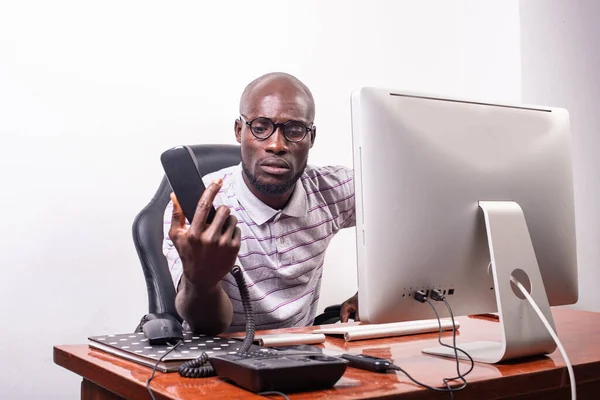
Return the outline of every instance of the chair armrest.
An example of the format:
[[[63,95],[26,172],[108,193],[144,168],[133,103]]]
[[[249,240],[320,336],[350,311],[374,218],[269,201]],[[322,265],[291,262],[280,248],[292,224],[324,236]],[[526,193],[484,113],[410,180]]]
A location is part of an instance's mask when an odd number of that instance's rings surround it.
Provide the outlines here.
[[[329,306],[324,309],[323,313],[317,315],[313,323],[316,326],[321,325],[332,324],[340,321],[339,316],[341,309],[341,304],[338,304]]]

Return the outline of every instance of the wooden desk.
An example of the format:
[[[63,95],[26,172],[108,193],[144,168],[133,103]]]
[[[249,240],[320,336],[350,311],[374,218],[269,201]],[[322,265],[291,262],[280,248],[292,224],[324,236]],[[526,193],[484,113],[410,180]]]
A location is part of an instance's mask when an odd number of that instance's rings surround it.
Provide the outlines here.
[[[463,391],[456,393],[456,399],[570,399],[568,374],[560,354],[557,350],[551,356],[500,365],[476,364],[474,370],[467,376],[468,386]],[[54,347],[54,359],[55,363],[82,376],[82,399],[149,399],[144,383],[150,374],[151,369],[90,348],[86,345],[65,345]],[[600,313],[595,313],[554,308],[553,313],[560,338],[574,367],[579,399],[598,399],[600,391]],[[329,338],[323,346],[330,349],[367,354],[391,359],[421,382],[436,386],[441,383],[441,378],[456,373],[454,360],[423,355],[420,349],[437,345],[437,334],[420,335],[352,342],[346,343],[343,339]],[[344,375],[333,388],[325,391],[290,394],[291,399],[331,398],[352,399],[358,398],[447,399],[450,395],[443,393],[434,393],[413,385],[400,373],[378,374],[352,368],[348,368]],[[228,398],[248,399],[265,398],[239,388],[216,377],[200,379],[181,378],[177,373],[162,374],[158,371],[151,385],[157,399]],[[458,342],[466,340],[496,340],[499,336],[497,323],[473,318],[460,317],[461,326]],[[312,327],[285,330],[290,332],[311,331]]]

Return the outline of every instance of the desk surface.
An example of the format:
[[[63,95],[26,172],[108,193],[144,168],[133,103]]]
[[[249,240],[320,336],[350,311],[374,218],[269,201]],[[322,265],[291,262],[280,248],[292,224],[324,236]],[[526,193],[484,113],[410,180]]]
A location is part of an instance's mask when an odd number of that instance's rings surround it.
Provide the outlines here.
[[[459,399],[539,398],[550,399],[569,399],[569,378],[558,350],[549,356],[498,365],[476,364],[473,371],[467,377],[468,387],[455,395]],[[90,348],[86,345],[62,345],[54,347],[54,363],[82,376],[85,384],[102,387],[124,398],[142,399],[149,398],[145,385],[151,369]],[[420,349],[437,345],[437,334],[423,334],[412,336],[346,342],[342,339],[328,337],[323,347],[334,350],[372,355],[391,359],[418,380],[433,386],[440,386],[441,378],[456,373],[454,360],[423,355]],[[574,367],[578,390],[578,398],[596,398],[600,385],[600,314],[566,309],[552,309],[558,334]],[[410,383],[406,377],[399,373],[378,374],[352,368],[348,368],[343,376],[333,388],[325,391],[290,394],[291,399],[338,398],[366,398],[397,397],[405,399],[448,398],[448,394],[433,393]],[[265,398],[239,388],[216,377],[200,379],[181,378],[177,373],[157,373],[151,385],[157,399],[182,399],[197,398],[203,395],[212,398]],[[476,340],[495,340],[499,339],[498,323],[479,319],[460,317],[461,327],[457,336],[457,342]],[[307,332],[316,328],[308,327],[265,332]],[[445,334],[446,340],[451,339],[451,334]]]

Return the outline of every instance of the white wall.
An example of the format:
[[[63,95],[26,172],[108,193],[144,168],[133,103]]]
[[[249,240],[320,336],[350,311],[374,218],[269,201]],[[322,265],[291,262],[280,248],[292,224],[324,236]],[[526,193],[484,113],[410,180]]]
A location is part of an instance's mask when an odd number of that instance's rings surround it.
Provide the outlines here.
[[[1,341],[0,386],[6,398],[77,398],[80,378],[52,364],[52,345],[64,343],[85,343],[88,335],[132,330],[147,309],[145,286],[130,234],[132,220],[154,192],[162,173],[158,157],[161,151],[179,143],[234,142],[232,129],[240,93],[249,81],[267,71],[288,71],[307,83],[316,97],[319,136],[310,158],[311,163],[352,165],[349,108],[349,90],[362,84],[510,101],[520,101],[520,67],[518,2],[514,1],[294,1],[183,2],[121,1],[86,2],[53,1],[5,1],[0,4],[0,170],[3,189],[0,203],[3,225],[0,234],[1,271],[0,289]],[[344,300],[356,291],[354,231],[349,229],[334,240],[326,261],[321,307]]]
[[[600,292],[597,287],[600,280],[600,179],[598,157],[600,150],[600,77],[598,73],[600,69],[600,26],[597,21],[600,16],[600,2],[593,0],[528,0],[521,2],[522,98],[525,103],[564,107],[570,111],[573,149],[575,205],[580,297],[574,308],[596,311],[600,311]]]

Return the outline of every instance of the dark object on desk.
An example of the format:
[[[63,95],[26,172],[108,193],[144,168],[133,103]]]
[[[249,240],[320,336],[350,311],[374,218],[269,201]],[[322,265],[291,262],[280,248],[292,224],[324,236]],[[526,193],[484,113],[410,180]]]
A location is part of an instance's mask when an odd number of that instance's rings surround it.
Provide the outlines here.
[[[168,313],[181,322],[184,322],[176,310],[175,303],[176,292],[165,256],[162,251],[163,242],[164,212],[170,200],[171,186],[164,175],[153,197],[135,218],[132,227],[133,240],[141,265],[145,279],[148,299],[148,313]],[[216,145],[189,145],[196,158],[199,173],[203,176],[220,169],[239,164],[241,160],[240,146],[236,145],[214,144]],[[340,305],[326,308],[326,312],[316,317],[314,325],[328,324],[339,321],[339,315]],[[136,332],[141,332],[141,324],[136,327]]]
[[[183,339],[183,329],[180,323],[173,318],[158,318],[147,321],[142,327],[144,335],[147,338],[150,345],[159,345],[174,344]]]
[[[392,364],[391,360],[367,355],[363,354],[343,354],[341,357],[350,362],[350,367],[366,370],[374,372],[384,373],[391,369]]]
[[[291,392],[308,391],[330,388],[338,381],[345,372],[348,362],[340,358],[327,356],[320,354],[295,354],[284,355],[263,354],[259,352],[250,352],[248,353],[229,354],[210,357],[209,361],[219,377],[229,380],[246,389],[254,392],[275,391],[287,393]]]

